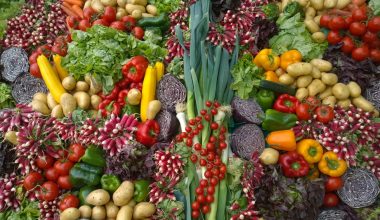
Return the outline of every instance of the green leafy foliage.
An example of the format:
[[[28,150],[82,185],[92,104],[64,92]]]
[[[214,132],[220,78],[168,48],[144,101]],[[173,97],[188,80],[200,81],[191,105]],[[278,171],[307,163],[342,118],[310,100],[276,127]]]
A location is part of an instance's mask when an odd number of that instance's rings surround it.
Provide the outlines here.
[[[380,16],[380,1],[376,0],[370,0],[368,4],[369,6],[373,11],[374,15],[379,16]]]
[[[184,80],[184,60],[179,57],[175,57],[169,64],[167,67],[167,72],[177,77],[178,79],[183,80]]]
[[[176,11],[180,8],[181,2],[181,0],[149,0],[149,4],[151,4],[157,7],[159,13],[170,13]]]
[[[274,3],[270,3],[268,4],[263,6],[262,9],[262,10],[265,14],[267,19],[270,20],[276,20],[278,17],[280,13],[280,11],[278,5]]]
[[[15,106],[15,102],[11,94],[11,87],[8,85],[4,83],[0,83],[0,109],[9,108],[11,108]]]
[[[22,203],[20,209],[20,211],[17,211],[11,210],[0,213],[0,219],[11,220],[34,220],[39,218],[40,213],[38,207],[38,202],[30,202],[29,200],[25,199]]]
[[[4,35],[5,31],[7,27],[7,21],[8,19],[17,15],[18,11],[20,11],[22,4],[24,4],[24,0],[11,0],[13,1],[7,0],[0,0],[0,39],[2,39]]]

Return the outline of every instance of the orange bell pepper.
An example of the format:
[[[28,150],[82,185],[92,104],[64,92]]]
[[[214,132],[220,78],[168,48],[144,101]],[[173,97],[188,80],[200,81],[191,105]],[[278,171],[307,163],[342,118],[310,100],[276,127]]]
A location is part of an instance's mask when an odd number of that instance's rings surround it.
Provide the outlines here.
[[[265,74],[265,79],[269,81],[278,82],[279,82],[279,79],[277,75],[274,71],[266,71]]]
[[[288,66],[294,63],[301,62],[302,60],[302,54],[297,50],[289,50],[281,55],[280,60],[280,65],[283,70],[286,70]]]
[[[294,132],[291,130],[281,130],[279,131],[274,131],[268,134],[267,138],[266,136],[266,141],[270,147],[275,148],[273,149],[288,151],[292,151],[296,150],[296,140]]]

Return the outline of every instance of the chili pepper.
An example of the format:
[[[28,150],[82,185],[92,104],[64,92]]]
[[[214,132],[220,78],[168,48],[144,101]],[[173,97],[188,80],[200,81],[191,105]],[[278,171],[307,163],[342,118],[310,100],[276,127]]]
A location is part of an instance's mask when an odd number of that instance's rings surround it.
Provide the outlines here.
[[[154,120],[146,120],[145,122],[141,123],[137,126],[136,139],[139,142],[147,146],[151,146],[155,143],[157,142],[157,137],[159,133],[160,129],[158,122]]]
[[[98,108],[100,109],[98,110],[106,109],[106,107],[113,101],[109,99],[105,99],[100,103]]]
[[[122,89],[126,88],[131,82],[130,81],[128,78],[123,78],[123,79],[119,81],[116,85],[118,85],[119,88]]]
[[[272,108],[275,99],[275,95],[273,91],[262,89],[260,89],[257,94],[256,96],[256,100],[260,106],[261,106],[264,111],[268,109]]]
[[[305,159],[301,155],[294,151],[292,151],[281,155],[280,154],[279,163],[281,165],[282,169],[283,172],[286,177],[300,177],[305,176],[308,174],[309,170],[309,165]]]
[[[267,71],[264,73],[265,79],[266,80],[274,82],[279,82],[279,79],[276,73],[272,71]]]
[[[134,182],[134,201],[138,202],[137,203],[145,201],[147,199],[149,192],[149,188],[150,182],[147,180],[138,180]]]
[[[101,178],[101,183],[102,189],[106,190],[112,193],[116,191],[121,184],[121,182],[119,178],[115,175],[111,174],[104,174]],[[136,188],[135,189],[136,191]]]
[[[299,100],[294,96],[292,96],[287,94],[283,94],[279,96],[275,102],[273,108],[281,112],[288,113],[294,113],[296,112],[296,108],[299,103]]]
[[[120,90],[120,87],[117,85],[116,84],[110,94],[106,96],[106,99],[113,100],[115,100],[117,97]]]
[[[292,151],[296,150],[296,140],[294,132],[291,130],[281,130],[279,131],[274,131],[268,134],[267,138],[266,136],[266,141],[269,146],[275,149],[280,150],[288,151]]]
[[[323,148],[318,141],[311,139],[304,139],[297,143],[297,153],[301,154],[308,163],[316,163],[320,161],[322,157],[323,153]]]
[[[113,107],[112,109],[112,113],[118,116],[119,116],[121,111],[121,107],[120,103],[116,102],[114,102],[112,106]]]
[[[280,65],[283,70],[286,70],[288,66],[294,63],[301,62],[302,60],[302,54],[297,50],[290,50],[284,53],[280,56]]]
[[[82,156],[81,161],[88,164],[98,167],[104,168],[106,166],[106,162],[104,154],[104,152],[101,148],[91,145],[91,146],[87,148],[84,155]]]
[[[345,160],[339,158],[337,154],[332,151],[327,151],[329,152],[324,153],[321,160],[319,161],[318,166],[319,169],[322,173],[332,177],[337,177],[341,176],[345,173],[347,169],[347,165]]]
[[[280,57],[272,53],[272,49],[263,49],[257,54],[253,61],[258,67],[262,67],[263,68],[267,71],[272,71],[277,70],[280,64]]]
[[[81,188],[80,189],[78,196],[81,205],[89,205],[86,201],[86,199],[88,195],[89,194],[93,191],[97,189],[96,188],[92,186],[85,186]]]
[[[125,64],[122,68],[122,72],[124,76],[124,78],[127,78],[133,82],[137,83],[142,81],[144,77],[146,68],[148,67],[149,63],[147,59],[145,57],[141,56],[135,56],[129,60],[127,64]]]
[[[297,116],[294,114],[280,112],[273,109],[267,109],[265,113],[265,117],[263,120],[262,124],[262,128],[267,131],[273,131],[284,130],[289,129],[295,126],[297,121]]]
[[[142,89],[142,83],[141,82],[139,83],[131,83],[130,85],[130,89],[134,89],[133,88],[140,90],[141,93]]]
[[[124,89],[119,92],[117,102],[120,103],[121,106],[124,106],[126,102],[126,98],[128,94],[129,90],[128,89]]]
[[[102,93],[104,92],[99,92],[97,95],[103,100],[107,99],[106,98],[106,96]]]
[[[85,163],[76,163],[70,171],[70,181],[73,186],[73,187],[77,188],[81,187],[85,185],[94,186],[98,185],[100,183],[101,175],[103,172],[103,168],[95,166]]]

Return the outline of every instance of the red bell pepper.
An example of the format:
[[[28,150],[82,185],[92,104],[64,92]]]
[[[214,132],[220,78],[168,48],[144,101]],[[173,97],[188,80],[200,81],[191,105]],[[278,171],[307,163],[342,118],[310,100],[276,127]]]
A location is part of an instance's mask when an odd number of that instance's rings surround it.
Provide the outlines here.
[[[302,155],[299,154],[295,151],[291,151],[281,155],[280,154],[279,163],[281,165],[282,169],[283,172],[286,177],[299,177],[306,176],[309,172],[309,166],[308,162],[304,159]]]
[[[137,127],[136,138],[137,141],[145,145],[150,147],[151,146],[157,142],[157,137],[160,131],[160,128],[158,122],[154,120],[148,120],[144,122],[139,124]]]
[[[129,60],[127,64],[125,64],[122,68],[122,73],[124,77],[130,80],[135,83],[142,82],[143,79],[145,74],[145,70],[146,70],[149,64],[148,60],[145,57],[141,56],[135,56]]]
[[[286,94],[281,94],[276,100],[273,107],[275,110],[286,113],[294,113],[296,112],[296,108],[300,102],[299,101],[295,96],[293,96]]]

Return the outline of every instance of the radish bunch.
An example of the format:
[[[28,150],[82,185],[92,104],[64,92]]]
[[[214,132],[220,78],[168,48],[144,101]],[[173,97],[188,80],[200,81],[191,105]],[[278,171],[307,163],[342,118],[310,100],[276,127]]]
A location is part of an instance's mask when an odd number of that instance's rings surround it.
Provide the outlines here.
[[[2,212],[6,210],[7,209],[13,209],[18,210],[20,206],[20,202],[17,198],[16,192],[16,188],[20,183],[20,182],[16,173],[11,173],[13,174],[6,174],[2,177],[0,177],[0,212]]]

